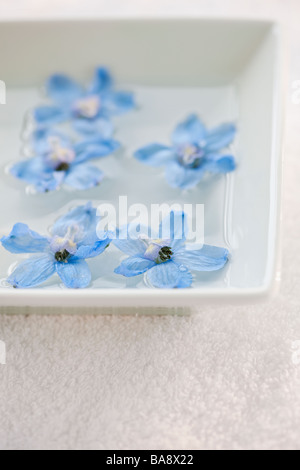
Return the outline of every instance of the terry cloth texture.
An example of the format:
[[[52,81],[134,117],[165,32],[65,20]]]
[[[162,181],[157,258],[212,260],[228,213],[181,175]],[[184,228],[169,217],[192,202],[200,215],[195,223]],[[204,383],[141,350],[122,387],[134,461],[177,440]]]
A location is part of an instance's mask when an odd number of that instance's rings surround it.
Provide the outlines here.
[[[275,17],[287,23],[291,42],[292,61],[290,77],[287,86],[287,130],[286,134],[282,281],[280,293],[269,303],[247,306],[200,307],[194,316],[125,316],[63,315],[34,315],[14,316],[12,310],[5,310],[0,318],[0,339],[7,345],[7,366],[0,365],[0,449],[284,449],[300,449],[300,290],[300,236],[300,105],[292,104],[292,82],[300,79],[300,55],[299,0],[218,0],[152,1],[130,0],[95,1],[85,0],[84,15],[109,14],[111,10],[132,12],[156,15],[171,8],[174,15],[199,13],[203,15],[270,18]],[[83,8],[81,0],[19,1],[18,8],[11,2],[0,0],[1,17],[31,16],[66,15],[72,6],[72,15],[79,17]]]

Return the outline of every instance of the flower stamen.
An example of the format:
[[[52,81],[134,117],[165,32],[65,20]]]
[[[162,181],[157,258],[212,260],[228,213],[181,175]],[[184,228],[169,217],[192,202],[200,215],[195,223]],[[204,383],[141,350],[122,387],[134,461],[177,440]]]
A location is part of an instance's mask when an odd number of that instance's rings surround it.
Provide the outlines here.
[[[173,252],[171,248],[171,247],[166,246],[162,248],[161,249],[159,252],[159,257],[160,261],[165,262],[171,260],[172,257],[174,253]]]
[[[70,254],[67,250],[63,250],[55,253],[55,258],[57,262],[67,262],[68,258],[69,258]]]
[[[63,237],[55,236],[52,240],[50,245],[55,257],[56,261],[62,262],[66,262],[70,256],[74,255],[77,251],[77,245],[75,241],[75,237],[79,234],[79,228],[77,225],[73,225],[68,227],[67,234]]]
[[[183,147],[179,149],[179,159],[182,165],[189,168],[194,168],[192,169],[198,168],[201,164],[203,160],[205,153],[204,149],[200,146],[198,145],[194,145],[190,144]]]
[[[162,263],[163,262],[170,261],[174,253],[173,252],[171,247],[165,244],[170,242],[170,240],[163,240],[159,239],[157,240],[149,240],[147,244],[147,249],[145,253],[145,257],[153,261],[158,264]]]
[[[57,172],[65,172],[69,170],[70,166],[68,163],[64,162],[62,162],[56,169]]]
[[[48,155],[47,160],[48,164],[56,171],[60,172],[69,170],[70,166],[74,161],[76,157],[75,153],[72,149],[63,147],[56,141],[52,141],[51,143],[53,151]]]
[[[91,119],[95,118],[98,114],[101,106],[100,98],[97,96],[92,96],[79,100],[75,103],[74,110],[75,114],[83,118]]]

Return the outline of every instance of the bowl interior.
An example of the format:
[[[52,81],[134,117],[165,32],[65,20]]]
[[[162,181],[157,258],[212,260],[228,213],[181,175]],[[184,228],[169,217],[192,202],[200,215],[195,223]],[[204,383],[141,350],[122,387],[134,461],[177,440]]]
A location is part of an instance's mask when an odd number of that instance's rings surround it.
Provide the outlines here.
[[[21,23],[2,23],[0,29],[0,46],[2,61],[2,77],[7,86],[7,104],[0,107],[1,172],[0,177],[0,236],[7,234],[15,222],[23,222],[44,234],[57,216],[78,203],[91,200],[96,204],[107,201],[118,207],[119,196],[127,196],[129,205],[143,204],[150,208],[151,204],[171,203],[190,204],[203,204],[205,212],[205,243],[228,247],[231,253],[231,260],[226,269],[217,273],[196,275],[194,287],[200,294],[207,291],[229,293],[235,290],[245,292],[255,289],[268,288],[274,276],[277,235],[280,168],[280,118],[279,114],[280,78],[280,35],[277,27],[269,23],[185,20],[137,21],[116,21]],[[25,191],[25,186],[7,174],[7,167],[20,158],[21,141],[20,136],[25,113],[41,101],[40,89],[44,79],[51,73],[58,71],[67,73],[84,81],[90,77],[95,66],[104,64],[111,68],[120,87],[133,90],[136,94],[139,107],[136,111],[116,119],[116,136],[123,144],[123,148],[114,156],[99,160],[97,164],[108,176],[100,187],[84,192],[63,191],[36,196]],[[198,113],[209,127],[230,121],[237,122],[239,133],[232,149],[238,161],[238,170],[233,174],[207,182],[188,192],[180,192],[167,186],[161,170],[145,167],[132,158],[134,150],[147,143],[156,141],[168,144],[172,128],[192,111]],[[90,264],[93,274],[93,288],[146,288],[141,278],[128,280],[112,273],[122,257],[114,248]],[[0,248],[1,263],[0,274],[2,290],[6,289],[5,278],[10,268],[20,259]],[[62,288],[57,279],[53,278],[41,290]]]

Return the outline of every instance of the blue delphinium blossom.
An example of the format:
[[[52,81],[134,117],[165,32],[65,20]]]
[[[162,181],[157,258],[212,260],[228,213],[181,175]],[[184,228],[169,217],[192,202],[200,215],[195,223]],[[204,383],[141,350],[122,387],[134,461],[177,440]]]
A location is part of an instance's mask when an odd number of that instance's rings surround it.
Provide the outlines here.
[[[153,143],[138,150],[135,154],[135,158],[144,163],[150,166],[157,167],[165,167],[166,171],[166,179],[170,186],[175,188],[188,189],[197,185],[203,178],[208,173],[214,174],[231,172],[235,170],[236,166],[235,158],[229,154],[223,154],[219,152],[228,146],[233,140],[236,134],[236,128],[234,124],[223,124],[209,131],[194,113],[177,126],[172,135],[172,146],[166,146],[161,144]]]
[[[51,76],[46,83],[46,91],[48,96],[54,104],[52,105],[40,106],[34,109],[33,116],[38,126],[49,126],[66,121],[71,121],[74,128],[77,132],[85,134],[97,134],[102,131],[105,127],[110,126],[109,117],[127,112],[135,107],[134,97],[132,93],[128,92],[114,90],[112,77],[107,69],[103,67],[99,67],[95,71],[94,77],[92,82],[86,90],[67,76],[62,74],[56,74]]]
[[[38,152],[38,156],[18,162],[10,170],[11,174],[17,178],[25,181],[35,187],[36,191],[41,192],[49,192],[57,189],[63,184],[79,190],[85,190],[100,184],[104,176],[103,172],[93,165],[88,164],[88,160],[104,157],[110,155],[120,147],[120,143],[112,138],[105,138],[96,136],[87,138],[77,143],[73,144],[69,138],[58,131],[43,128],[35,131],[31,139],[31,144],[33,151]]]
[[[20,263],[7,280],[9,284],[16,288],[29,288],[41,285],[53,275],[57,273],[66,287],[71,288],[87,288],[91,281],[91,273],[88,265],[85,260],[100,255],[107,248],[111,241],[108,233],[102,233],[102,239],[98,238],[96,229],[100,219],[96,211],[89,202],[87,205],[78,207],[59,219],[52,228],[50,237],[42,236],[31,230],[24,224],[17,223],[8,237],[4,237],[0,240],[4,248],[14,254],[33,254],[37,255]]]
[[[68,147],[71,143],[71,138],[59,129],[51,127],[52,128],[42,127],[36,129],[27,136],[25,141],[24,148],[24,153],[32,155],[44,155],[49,154],[52,150],[53,146],[53,142],[58,142],[62,146],[66,146]],[[114,133],[113,132],[106,138],[110,139]],[[104,140],[105,137],[101,135]]]
[[[147,238],[134,234],[136,227],[130,225],[120,230],[117,237],[113,242],[120,250],[130,256],[122,262],[115,272],[126,277],[133,277],[146,273],[146,280],[151,286],[159,288],[187,288],[191,287],[193,280],[191,271],[216,271],[221,269],[227,264],[229,253],[227,249],[204,245],[202,249],[193,251],[186,248],[186,235],[188,230],[186,217],[183,212],[171,212],[163,221],[156,235],[157,238]],[[150,229],[141,230],[144,234],[154,236]]]

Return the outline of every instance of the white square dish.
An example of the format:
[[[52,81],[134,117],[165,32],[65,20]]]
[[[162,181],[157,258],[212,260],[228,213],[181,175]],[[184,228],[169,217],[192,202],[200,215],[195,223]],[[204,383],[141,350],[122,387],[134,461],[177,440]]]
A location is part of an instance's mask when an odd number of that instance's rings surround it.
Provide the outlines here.
[[[0,105],[0,182],[0,236],[7,235],[16,222],[22,222],[41,233],[67,208],[79,201],[108,201],[116,204],[119,196],[128,196],[129,203],[142,203],[148,206],[153,203],[174,202],[205,204],[205,243],[228,247],[231,254],[230,262],[222,272],[196,275],[194,289],[170,290],[150,289],[138,282],[128,282],[109,271],[109,260],[104,257],[102,274],[97,276],[92,262],[93,284],[90,289],[78,291],[62,289],[57,281],[38,289],[18,290],[6,287],[2,280],[0,287],[0,306],[47,307],[191,307],[205,301],[209,302],[241,299],[247,301],[266,297],[273,289],[278,263],[282,160],[283,88],[282,34],[278,24],[264,22],[196,20],[131,20],[118,20],[26,22],[0,22],[1,78],[7,85],[7,105]],[[63,72],[85,81],[96,65],[105,65],[111,68],[123,88],[132,89],[142,107],[118,122],[116,137],[123,142],[125,151],[113,157],[113,162],[101,161],[101,168],[107,171],[108,179],[101,187],[82,193],[64,191],[36,196],[25,194],[24,186],[6,173],[5,168],[19,158],[22,121],[27,110],[39,103],[39,89],[49,74]],[[157,169],[145,169],[132,159],[133,151],[146,142],[166,140],[175,124],[192,112],[198,112],[210,127],[228,121],[237,122],[239,131],[234,150],[238,163],[238,171],[216,181],[213,187],[205,184],[183,195],[174,189],[166,187],[157,176]],[[10,266],[19,259],[0,248],[0,279],[5,279]],[[117,179],[119,183],[113,188],[110,182]]]

